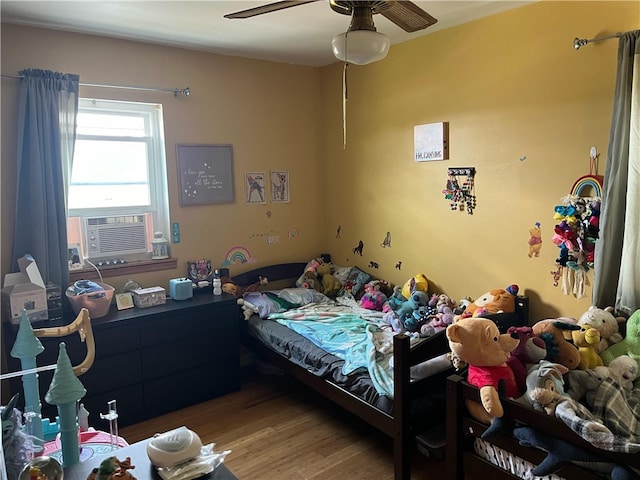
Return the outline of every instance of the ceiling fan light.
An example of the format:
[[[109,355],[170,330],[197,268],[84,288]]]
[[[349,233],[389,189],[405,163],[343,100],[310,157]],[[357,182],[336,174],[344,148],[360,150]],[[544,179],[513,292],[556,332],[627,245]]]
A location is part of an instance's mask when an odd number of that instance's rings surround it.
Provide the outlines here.
[[[332,39],[332,49],[335,57],[339,60],[354,64],[363,65],[384,59],[387,56],[390,45],[390,39],[385,35],[376,31],[368,30],[355,30],[337,35]]]

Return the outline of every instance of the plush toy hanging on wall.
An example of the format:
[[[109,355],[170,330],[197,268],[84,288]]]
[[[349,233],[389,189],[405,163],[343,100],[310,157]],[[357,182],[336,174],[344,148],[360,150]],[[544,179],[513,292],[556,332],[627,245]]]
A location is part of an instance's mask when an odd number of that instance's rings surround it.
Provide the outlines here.
[[[551,272],[554,276],[554,281],[562,276],[562,292],[567,295],[574,294],[578,299],[585,296],[586,275],[589,269],[593,267],[594,262],[595,244],[599,234],[599,219],[603,177],[596,174],[598,153],[593,146],[590,153],[590,174],[578,178],[571,189],[571,193],[562,199],[562,203],[554,207],[554,220],[558,222],[555,227],[552,242],[560,248],[560,254],[556,261],[558,268],[557,272]],[[594,193],[588,197],[586,193]]]

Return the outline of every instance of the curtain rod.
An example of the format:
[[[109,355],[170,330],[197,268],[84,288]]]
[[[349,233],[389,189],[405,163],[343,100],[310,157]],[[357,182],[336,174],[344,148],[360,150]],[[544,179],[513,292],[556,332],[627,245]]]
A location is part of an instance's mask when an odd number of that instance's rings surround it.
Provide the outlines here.
[[[190,95],[190,87],[180,88],[173,88],[151,87],[134,86],[124,85],[98,84],[100,83],[86,83],[80,82],[79,85],[82,86],[97,87],[108,88],[123,89],[134,90],[157,91],[162,91],[171,92],[177,97],[179,93],[186,96]],[[16,74],[1,74],[2,77],[23,79],[24,76]]]
[[[619,38],[626,33],[630,33],[631,31],[625,32],[618,32],[614,34],[608,36],[600,37],[589,39],[583,39],[575,37],[573,41],[573,46],[575,50],[579,50],[583,46],[587,45],[589,43],[598,42],[614,38]]]

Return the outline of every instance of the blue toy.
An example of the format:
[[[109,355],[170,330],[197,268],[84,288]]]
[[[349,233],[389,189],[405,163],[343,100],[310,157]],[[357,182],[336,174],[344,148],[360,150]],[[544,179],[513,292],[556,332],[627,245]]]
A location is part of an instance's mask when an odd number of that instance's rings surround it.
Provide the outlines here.
[[[412,278],[410,284],[410,292],[409,297],[405,302],[401,303],[394,313],[404,330],[414,332],[419,331],[421,325],[426,323],[426,318],[428,314],[428,306],[430,298],[427,293],[416,289],[415,279]]]
[[[611,463],[595,454],[582,449],[569,443],[544,434],[528,426],[515,427],[513,433],[521,445],[530,446],[546,451],[548,454],[542,462],[530,472],[536,476],[545,476],[556,472],[570,462],[587,466],[608,473],[612,480],[624,480],[637,479],[638,475],[628,468],[624,466]]]

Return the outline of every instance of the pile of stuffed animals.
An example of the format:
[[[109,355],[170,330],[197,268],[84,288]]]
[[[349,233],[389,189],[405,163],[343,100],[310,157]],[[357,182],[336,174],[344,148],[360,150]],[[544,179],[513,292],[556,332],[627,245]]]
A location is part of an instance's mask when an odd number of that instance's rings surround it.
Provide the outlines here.
[[[468,412],[475,418],[489,425],[482,437],[486,438],[497,433],[504,433],[500,420],[503,415],[500,394],[553,416],[558,404],[569,398],[590,407],[601,383],[608,378],[626,392],[640,387],[638,366],[640,362],[640,309],[626,320],[626,337],[621,336],[619,325],[626,319],[613,316],[613,307],[601,308],[592,306],[577,319],[566,317],[541,320],[530,326],[512,327],[502,332],[491,319],[471,316],[458,319],[446,329],[452,359],[457,360],[457,367],[468,366],[467,381],[479,388],[481,403],[467,401]],[[508,433],[516,435],[523,444],[539,446],[547,444],[534,429],[511,428]],[[547,475],[559,468],[550,457],[546,463],[538,467],[536,475]]]
[[[620,334],[619,326],[625,319],[613,315],[611,306],[604,309],[592,306],[577,319],[566,317],[538,321],[533,326],[511,327],[505,332],[500,332],[496,324],[491,319],[470,317],[461,318],[447,328],[446,333],[453,356],[457,357],[459,366],[469,366],[469,372],[479,369],[484,372],[489,372],[498,367],[508,367],[501,377],[507,379],[507,390],[515,386],[517,394],[507,396],[514,398],[525,397],[534,408],[553,414],[553,405],[562,395],[575,393],[576,400],[583,400],[589,387],[597,386],[588,377],[601,378],[610,377],[624,388],[630,389],[640,382],[638,378],[638,365],[640,361],[640,310],[636,311],[626,322],[626,338]],[[491,388],[492,394],[481,395],[485,411],[491,413],[490,417],[484,416],[484,421],[489,420],[502,410],[494,404],[498,384],[489,382],[486,373],[476,385],[481,389]],[[541,391],[540,387],[550,377],[561,380],[553,389],[553,395]],[[477,376],[473,375],[468,381],[473,384]],[[570,385],[565,388],[565,381]]]

